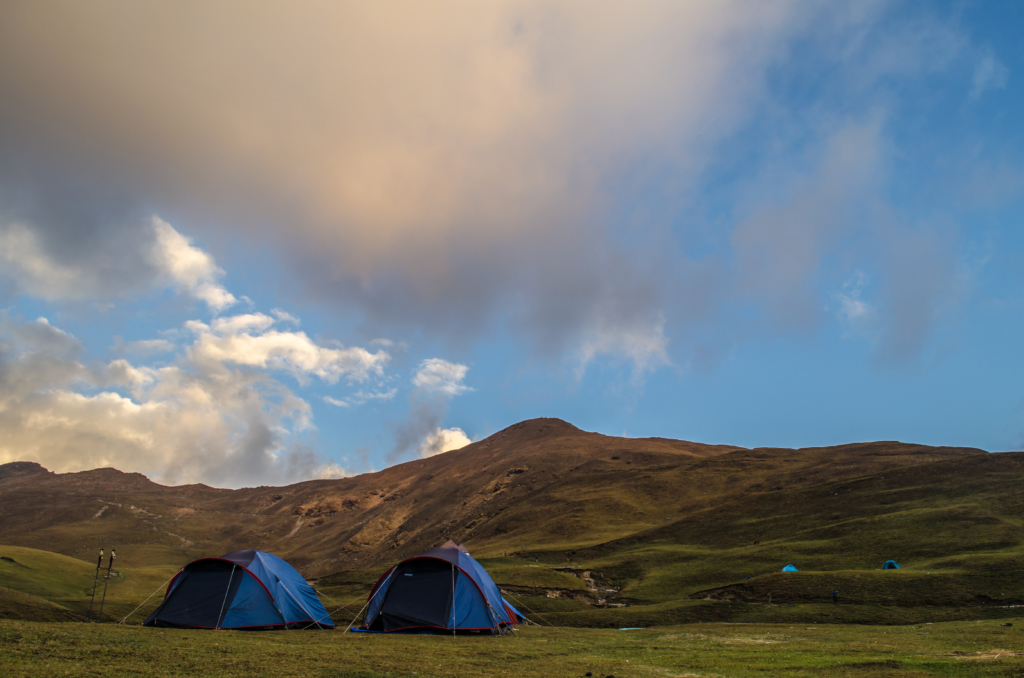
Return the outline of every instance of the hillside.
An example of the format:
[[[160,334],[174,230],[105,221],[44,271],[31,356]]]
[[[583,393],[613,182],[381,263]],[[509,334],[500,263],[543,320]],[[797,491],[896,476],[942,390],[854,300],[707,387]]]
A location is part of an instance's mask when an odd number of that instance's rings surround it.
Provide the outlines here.
[[[323,581],[337,595],[357,594],[382,566],[451,538],[463,543],[492,570],[498,583],[540,612],[562,615],[567,623],[600,607],[610,623],[630,611],[671,604],[670,618],[679,620],[708,607],[760,602],[782,565],[792,561],[803,571],[829,572],[875,570],[889,557],[904,564],[903,578],[916,569],[943,569],[954,578],[941,585],[943,605],[1016,601],[1024,592],[1000,583],[1024,555],[1024,499],[1017,489],[1024,471],[1024,453],[989,454],[981,450],[880,442],[807,449],[747,449],[660,439],[626,439],[585,432],[557,419],[538,419],[520,423],[460,450],[346,479],[311,481],[288,486],[227,490],[198,485],[167,487],[111,469],[57,475],[27,461],[0,466],[0,543],[53,551],[89,561],[99,546],[116,546],[122,566],[180,565],[194,558],[248,547],[272,551],[291,561],[308,577],[346,571]],[[985,593],[956,578],[976,563],[987,563]],[[782,594],[792,605],[819,602],[813,588]],[[746,589],[704,593],[745,582]]]
[[[687,464],[737,449],[658,439],[641,440],[621,439],[583,432],[560,420],[539,420],[520,423],[463,449],[350,478],[304,482],[290,486],[225,490],[199,485],[164,487],[141,476],[108,469],[54,475],[36,464],[21,462],[0,466],[0,490],[7,499],[0,508],[0,542],[42,548],[87,559],[99,545],[118,545],[127,565],[166,564],[214,552],[253,547],[276,551],[309,572],[320,573],[387,562],[395,557],[422,551],[449,536],[491,553],[543,546],[582,548],[615,539],[658,524],[667,513],[654,517]],[[682,507],[696,500],[677,497]]]

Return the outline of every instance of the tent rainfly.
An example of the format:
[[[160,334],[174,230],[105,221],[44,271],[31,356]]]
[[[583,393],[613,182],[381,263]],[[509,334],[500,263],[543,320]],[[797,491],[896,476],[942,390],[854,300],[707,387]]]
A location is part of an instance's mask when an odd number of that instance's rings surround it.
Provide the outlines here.
[[[295,569],[284,560],[272,554],[255,550],[244,550],[227,554],[218,558],[204,558],[188,563],[170,582],[163,603],[144,621],[144,626],[221,629],[260,629],[334,628],[333,622],[313,589]]]
[[[792,564],[787,564],[781,571],[786,572],[795,572],[799,570]]]
[[[525,620],[501,595],[500,590],[482,566],[462,547],[449,540],[444,545],[400,562],[382,575],[371,591],[362,632],[483,632],[498,633]]]

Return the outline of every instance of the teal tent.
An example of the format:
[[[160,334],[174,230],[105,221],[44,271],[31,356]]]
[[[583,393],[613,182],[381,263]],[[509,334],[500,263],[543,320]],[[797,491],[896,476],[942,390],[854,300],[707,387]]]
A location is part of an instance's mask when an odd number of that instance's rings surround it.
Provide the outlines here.
[[[784,572],[797,572],[798,570],[794,565],[790,564],[789,564],[782,568],[783,573]]]
[[[900,565],[893,560],[887,560],[884,564],[882,569],[886,570],[891,569],[900,569]]]

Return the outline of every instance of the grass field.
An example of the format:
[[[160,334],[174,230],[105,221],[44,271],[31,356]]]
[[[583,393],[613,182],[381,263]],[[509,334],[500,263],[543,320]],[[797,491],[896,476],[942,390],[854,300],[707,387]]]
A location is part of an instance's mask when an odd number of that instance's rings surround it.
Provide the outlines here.
[[[940,676],[1024,676],[1023,619],[1016,618],[1008,628],[995,621],[943,623],[892,627],[825,625],[701,624],[633,630],[527,628],[507,637],[388,636],[334,632],[250,632],[149,629],[136,626],[0,621],[0,676],[245,676],[263,675],[328,678],[377,678],[405,676],[438,676],[466,678],[481,676],[547,677],[592,675],[625,678],[700,676],[834,676],[858,678]]]
[[[95,564],[54,553],[34,549],[10,546],[0,546],[0,617],[56,621],[83,617],[88,613],[96,572]],[[130,613],[154,591],[162,591],[161,586],[177,571],[178,567],[156,567],[120,568],[115,562],[114,572],[119,576],[110,577],[103,606],[103,620],[116,620]],[[156,607],[162,597],[159,593],[132,618],[137,622]],[[104,581],[101,577],[97,588],[93,614],[97,617],[103,595]],[[101,574],[106,573],[107,561],[105,557]]]

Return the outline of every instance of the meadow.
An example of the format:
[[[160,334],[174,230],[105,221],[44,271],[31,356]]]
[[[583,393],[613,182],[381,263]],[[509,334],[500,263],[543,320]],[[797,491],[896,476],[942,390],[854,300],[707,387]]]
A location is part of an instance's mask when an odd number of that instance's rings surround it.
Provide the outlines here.
[[[527,627],[503,637],[485,636],[379,635],[323,631],[244,632],[155,629],[114,624],[48,623],[0,620],[0,676],[151,676],[155,677],[198,676],[248,677],[262,675],[326,678],[473,677],[492,676],[537,677],[614,676],[618,678],[789,676],[909,677],[926,676],[1024,676],[1024,646],[1021,642],[1022,618],[1011,622],[983,621],[883,627],[850,625],[700,624],[632,630]]]

